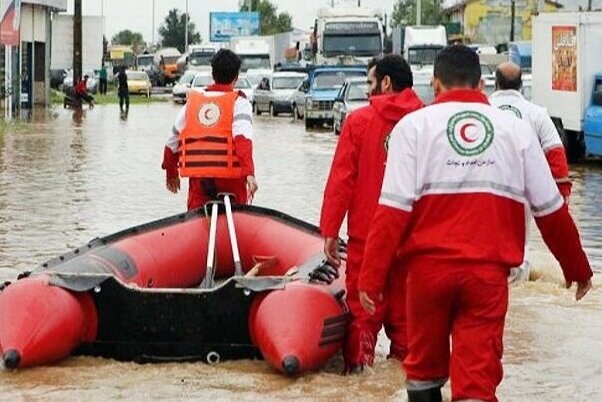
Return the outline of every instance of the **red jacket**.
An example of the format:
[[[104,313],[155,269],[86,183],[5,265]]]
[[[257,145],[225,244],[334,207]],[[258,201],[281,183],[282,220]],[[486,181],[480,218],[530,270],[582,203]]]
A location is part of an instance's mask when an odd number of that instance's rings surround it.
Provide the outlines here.
[[[412,89],[407,89],[398,93],[370,97],[370,105],[359,109],[348,116],[344,124],[334,157],[325,190],[320,222],[321,233],[325,237],[338,237],[343,218],[348,212],[348,236],[354,238],[366,240],[373,214],[377,208],[386,162],[386,141],[392,129],[405,115],[422,108],[423,104]]]

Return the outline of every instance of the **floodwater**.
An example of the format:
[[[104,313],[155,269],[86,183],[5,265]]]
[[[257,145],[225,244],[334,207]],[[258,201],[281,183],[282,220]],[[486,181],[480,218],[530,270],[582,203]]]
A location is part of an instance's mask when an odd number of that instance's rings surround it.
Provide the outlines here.
[[[12,279],[21,271],[86,242],[92,238],[183,211],[185,207],[185,189],[178,195],[171,194],[164,188],[164,173],[160,168],[164,141],[170,132],[178,107],[166,104],[133,105],[127,120],[121,120],[116,106],[99,106],[80,117],[60,108],[38,119],[31,126],[11,128],[0,134],[0,280]],[[405,400],[402,371],[395,362],[386,361],[386,340],[380,338],[376,366],[359,376],[340,377],[342,366],[340,357],[334,359],[323,371],[295,380],[286,379],[260,361],[228,362],[213,366],[200,363],[142,365],[88,357],[70,358],[54,367],[45,367],[13,372],[0,371],[0,399],[23,400],[42,399],[103,401],[110,399],[146,400],[151,398],[177,400],[193,398],[204,400],[333,400]],[[532,281],[513,286],[505,340],[505,378],[498,392],[501,401],[602,401],[602,281],[599,274],[594,276],[595,289],[581,302],[575,302],[573,292],[562,289],[562,277],[558,266],[537,235],[532,234]],[[260,189],[254,204],[275,208],[314,223],[318,220],[323,187],[337,139],[329,131],[306,133],[302,125],[288,117],[272,118],[256,118],[255,158]],[[571,209],[580,227],[585,247],[595,269],[602,269],[602,163],[594,162],[573,168],[574,190]]]

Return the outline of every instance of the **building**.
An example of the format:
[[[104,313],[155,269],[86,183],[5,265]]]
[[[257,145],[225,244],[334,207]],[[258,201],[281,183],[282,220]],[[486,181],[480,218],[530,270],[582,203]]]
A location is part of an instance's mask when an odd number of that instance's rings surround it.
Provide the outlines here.
[[[52,19],[54,14],[67,9],[67,0],[0,0],[0,18],[4,18],[2,22],[2,50],[3,84],[4,104],[10,106],[13,111],[21,107],[30,107],[34,105],[48,105],[50,97],[50,70],[51,34]]]
[[[447,8],[443,12],[450,23],[459,23],[461,27],[463,40],[468,43],[482,43],[494,45],[510,41],[511,21],[511,13],[510,0],[464,0]],[[514,40],[531,40],[532,15],[537,14],[538,0],[515,0],[515,33]],[[545,0],[543,12],[554,12],[562,8],[562,4],[549,0]]]

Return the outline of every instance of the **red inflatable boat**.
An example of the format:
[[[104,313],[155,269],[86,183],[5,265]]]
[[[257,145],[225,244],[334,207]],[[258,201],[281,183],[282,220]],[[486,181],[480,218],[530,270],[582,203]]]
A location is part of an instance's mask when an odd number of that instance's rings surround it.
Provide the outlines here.
[[[0,294],[0,346],[5,367],[10,369],[54,363],[75,353],[138,361],[163,361],[202,360],[212,363],[228,359],[262,357],[288,376],[319,368],[340,349],[346,328],[346,308],[343,300],[344,266],[338,271],[342,274],[335,280],[332,268],[323,263],[322,240],[316,227],[275,211],[251,206],[233,206],[231,214],[225,213],[230,208],[216,205],[209,210],[202,209],[139,226],[91,242],[44,264],[3,289]]]

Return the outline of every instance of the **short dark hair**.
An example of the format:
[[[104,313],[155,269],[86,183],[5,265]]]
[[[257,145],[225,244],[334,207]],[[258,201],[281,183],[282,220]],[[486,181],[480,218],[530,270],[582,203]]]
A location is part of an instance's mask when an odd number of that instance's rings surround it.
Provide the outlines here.
[[[434,68],[434,77],[447,87],[464,87],[468,86],[472,88],[478,87],[481,77],[481,71],[479,57],[475,51],[464,45],[450,45],[441,50],[436,58]]]
[[[383,57],[376,65],[375,76],[378,83],[382,82],[384,77],[389,76],[392,84],[393,92],[399,92],[407,88],[411,88],[413,85],[413,76],[409,64],[404,60],[402,56],[392,54]]]
[[[229,84],[233,82],[240,72],[241,64],[241,60],[233,51],[226,49],[220,49],[213,57],[211,62],[212,72],[212,77],[217,84]]]
[[[510,77],[508,77],[502,73],[499,69],[496,69],[495,78],[495,83],[497,88],[501,90],[520,90],[522,86],[522,71],[519,71],[518,75]]]
[[[368,62],[367,67],[367,69],[368,71],[377,65],[381,58],[379,57],[374,57]]]

